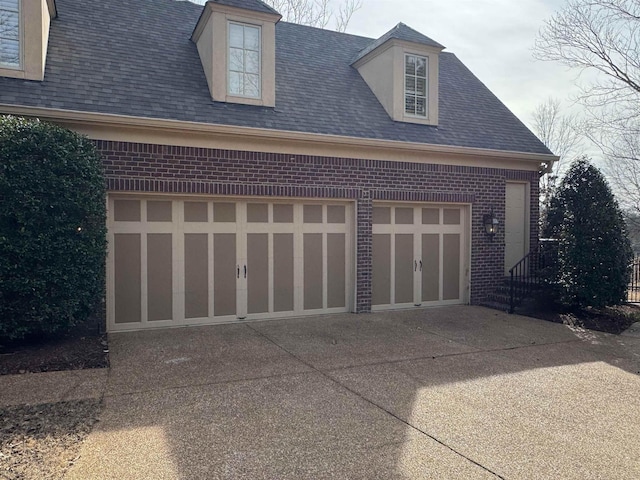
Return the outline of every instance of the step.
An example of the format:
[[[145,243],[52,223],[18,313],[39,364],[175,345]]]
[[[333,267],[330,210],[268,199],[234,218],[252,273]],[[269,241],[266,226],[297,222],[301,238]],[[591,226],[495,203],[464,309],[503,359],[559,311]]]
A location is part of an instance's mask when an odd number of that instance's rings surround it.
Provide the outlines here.
[[[509,313],[509,304],[505,304],[488,300],[486,301],[480,302],[479,305],[485,307]]]

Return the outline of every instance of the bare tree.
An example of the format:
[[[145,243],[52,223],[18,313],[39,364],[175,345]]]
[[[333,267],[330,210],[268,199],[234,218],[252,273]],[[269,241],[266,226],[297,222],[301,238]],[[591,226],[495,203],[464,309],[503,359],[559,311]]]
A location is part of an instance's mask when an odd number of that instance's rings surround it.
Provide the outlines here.
[[[579,128],[580,122],[576,116],[571,114],[562,114],[561,101],[550,97],[536,107],[532,115],[532,122],[533,130],[540,139],[553,153],[559,157],[558,161],[541,172],[540,184],[541,222],[544,222],[545,214],[552,196],[555,190],[557,182],[564,172],[566,163],[577,156],[583,145],[583,136]]]
[[[282,15],[284,21],[322,28],[327,28],[331,23],[336,31],[345,32],[354,13],[360,9],[363,4],[363,0],[262,0],[267,4],[272,7]],[[192,2],[200,4],[206,3],[206,0],[191,0]]]
[[[584,124],[584,131],[590,140],[601,149],[607,161],[607,172],[623,206],[640,213],[640,0],[570,0],[565,8],[548,20],[540,32],[536,43],[534,55],[539,59],[555,61],[567,66],[592,75],[582,76],[578,99],[586,108],[587,117]]]

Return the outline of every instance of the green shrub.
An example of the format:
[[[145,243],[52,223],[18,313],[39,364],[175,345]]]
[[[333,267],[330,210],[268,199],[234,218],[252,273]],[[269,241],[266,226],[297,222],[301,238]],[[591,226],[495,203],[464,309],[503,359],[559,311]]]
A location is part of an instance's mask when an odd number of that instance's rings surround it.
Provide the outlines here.
[[[28,335],[45,334],[62,331],[87,320],[104,295],[106,242],[105,182],[100,159],[93,144],[87,138],[62,128],[39,121],[12,117],[0,117],[0,338],[19,339]]]
[[[606,181],[598,169],[591,165],[587,159],[582,158],[575,161],[570,167],[550,204],[545,235],[558,239],[558,261],[552,273],[553,282],[557,285],[560,301],[570,306],[585,307],[600,307],[620,304],[625,301],[632,253],[622,213]]]

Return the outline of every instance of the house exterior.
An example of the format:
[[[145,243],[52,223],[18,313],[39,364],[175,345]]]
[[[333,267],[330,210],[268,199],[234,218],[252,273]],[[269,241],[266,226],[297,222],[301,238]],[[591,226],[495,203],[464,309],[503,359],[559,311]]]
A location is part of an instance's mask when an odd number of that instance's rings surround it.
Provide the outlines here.
[[[37,117],[76,130],[93,139],[103,159],[108,186],[107,330],[115,331],[281,317],[482,302],[502,280],[504,273],[537,243],[539,172],[557,159],[451,52],[435,41],[401,23],[377,40],[282,22],[278,13],[258,0],[213,0],[202,6],[175,0],[2,0],[0,10],[7,26],[0,30],[0,113]],[[496,236],[487,235],[483,222],[488,215],[499,222]]]

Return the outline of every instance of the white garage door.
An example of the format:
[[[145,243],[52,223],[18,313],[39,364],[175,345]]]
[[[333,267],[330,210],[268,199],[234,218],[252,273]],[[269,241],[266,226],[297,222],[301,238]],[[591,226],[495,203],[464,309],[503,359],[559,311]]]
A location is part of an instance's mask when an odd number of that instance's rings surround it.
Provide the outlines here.
[[[109,200],[108,327],[110,331],[209,323],[350,311],[353,302],[352,231],[353,206],[345,203],[323,203],[287,201],[267,202],[256,200],[145,198],[111,196]]]
[[[468,228],[469,208],[464,206],[412,205],[388,205],[380,204],[373,207],[373,245],[372,308],[376,310],[417,306],[440,305],[466,303],[468,295]]]

